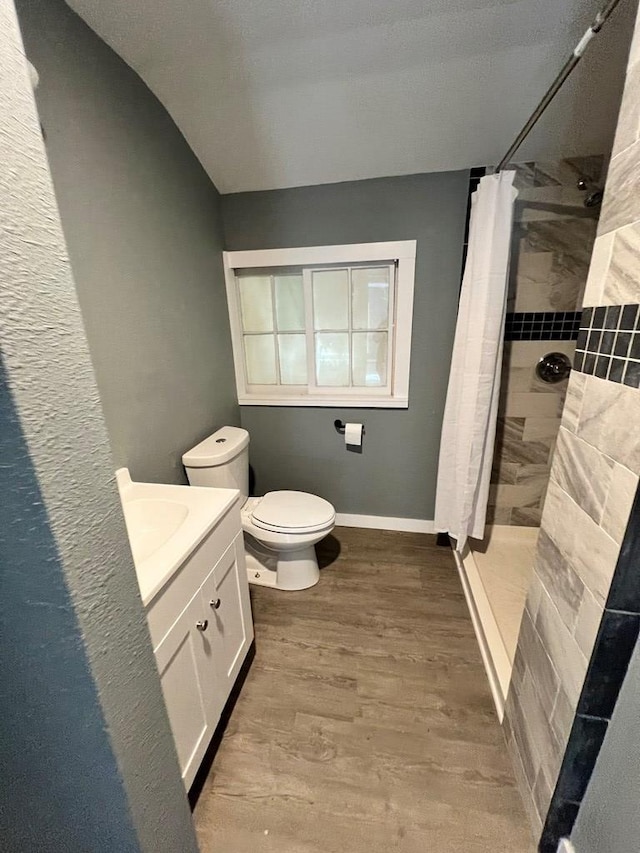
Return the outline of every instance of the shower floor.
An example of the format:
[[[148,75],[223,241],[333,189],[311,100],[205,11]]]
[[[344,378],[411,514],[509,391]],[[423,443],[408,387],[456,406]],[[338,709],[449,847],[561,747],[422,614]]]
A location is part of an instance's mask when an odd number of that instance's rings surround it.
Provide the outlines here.
[[[483,541],[471,540],[461,557],[456,553],[456,560],[498,714],[502,718],[512,670],[521,619],[532,574],[538,528],[495,525],[489,528]]]
[[[477,568],[509,659],[513,665],[519,630],[527,593],[533,571],[533,562],[538,534],[538,528],[502,526],[493,526],[484,540],[471,546]]]

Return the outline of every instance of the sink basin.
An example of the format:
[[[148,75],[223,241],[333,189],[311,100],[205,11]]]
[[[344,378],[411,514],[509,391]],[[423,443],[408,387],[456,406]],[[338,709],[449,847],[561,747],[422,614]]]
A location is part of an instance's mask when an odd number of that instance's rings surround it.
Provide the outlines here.
[[[125,520],[134,561],[142,561],[148,558],[172,537],[188,516],[189,508],[184,504],[173,501],[160,499],[134,499],[125,504]]]
[[[235,506],[238,517],[238,530],[240,530],[240,494],[239,490],[136,482],[132,481],[128,469],[122,468],[115,472],[130,545],[143,604],[146,606],[180,568],[212,528]]]

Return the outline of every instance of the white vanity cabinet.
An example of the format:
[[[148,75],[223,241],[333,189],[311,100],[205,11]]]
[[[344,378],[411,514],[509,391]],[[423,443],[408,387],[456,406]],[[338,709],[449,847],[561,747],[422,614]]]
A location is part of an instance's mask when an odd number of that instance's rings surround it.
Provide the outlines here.
[[[239,508],[236,502],[147,606],[147,617],[170,723],[174,737],[184,784],[189,788],[198,769],[253,639],[253,630]]]
[[[209,729],[220,713],[217,684],[213,669],[204,649],[206,642],[194,626],[203,615],[200,597],[196,595],[155,651],[162,689],[178,756],[181,772],[186,785],[190,784],[208,744]]]
[[[253,631],[242,533],[228,549],[203,584],[200,593],[204,611],[208,613],[209,626],[202,636],[213,641],[205,647],[209,664],[215,670],[217,683],[226,701],[238,675],[253,636]]]

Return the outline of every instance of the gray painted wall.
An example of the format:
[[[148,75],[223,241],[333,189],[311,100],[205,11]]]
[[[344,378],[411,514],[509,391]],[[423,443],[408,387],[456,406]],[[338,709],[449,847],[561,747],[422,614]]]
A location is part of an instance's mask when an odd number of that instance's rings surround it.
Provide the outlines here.
[[[222,239],[218,193],[164,108],[137,75],[60,0],[18,0],[18,12],[28,56],[39,70],[38,108],[45,131],[48,156],[116,464],[129,466],[134,479],[185,483],[180,454],[220,425],[239,423],[221,259]]]
[[[196,853],[197,846],[164,705],[113,476],[113,463],[39,126],[13,4],[0,2],[0,245],[0,335],[3,371],[0,386],[2,444],[0,472],[0,631],[3,662],[0,695],[2,773],[0,777],[0,849],[4,851],[144,851],[148,853]]]
[[[233,250],[413,239],[418,241],[410,387],[410,406],[408,410],[265,407],[241,407],[242,424],[251,434],[250,457],[256,473],[256,493],[284,487],[312,491],[330,500],[340,512],[432,519],[440,435],[459,292],[468,186],[467,171],[350,182],[331,185],[221,196],[226,249]],[[366,435],[362,454],[347,452],[333,425],[334,418],[365,423]]]
[[[640,811],[638,804],[640,793],[640,647],[637,647],[632,658],[606,735],[572,833],[572,839],[577,853],[628,853],[640,849]]]

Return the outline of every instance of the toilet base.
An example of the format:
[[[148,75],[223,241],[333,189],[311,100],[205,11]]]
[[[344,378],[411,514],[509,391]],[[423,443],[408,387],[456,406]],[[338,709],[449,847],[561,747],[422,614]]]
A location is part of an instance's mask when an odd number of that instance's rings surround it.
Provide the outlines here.
[[[272,587],[277,589],[293,591],[307,589],[318,583],[320,576],[317,558],[314,545],[293,551],[287,551],[278,553],[257,547],[253,540],[245,534],[245,552],[248,582],[252,584]]]

